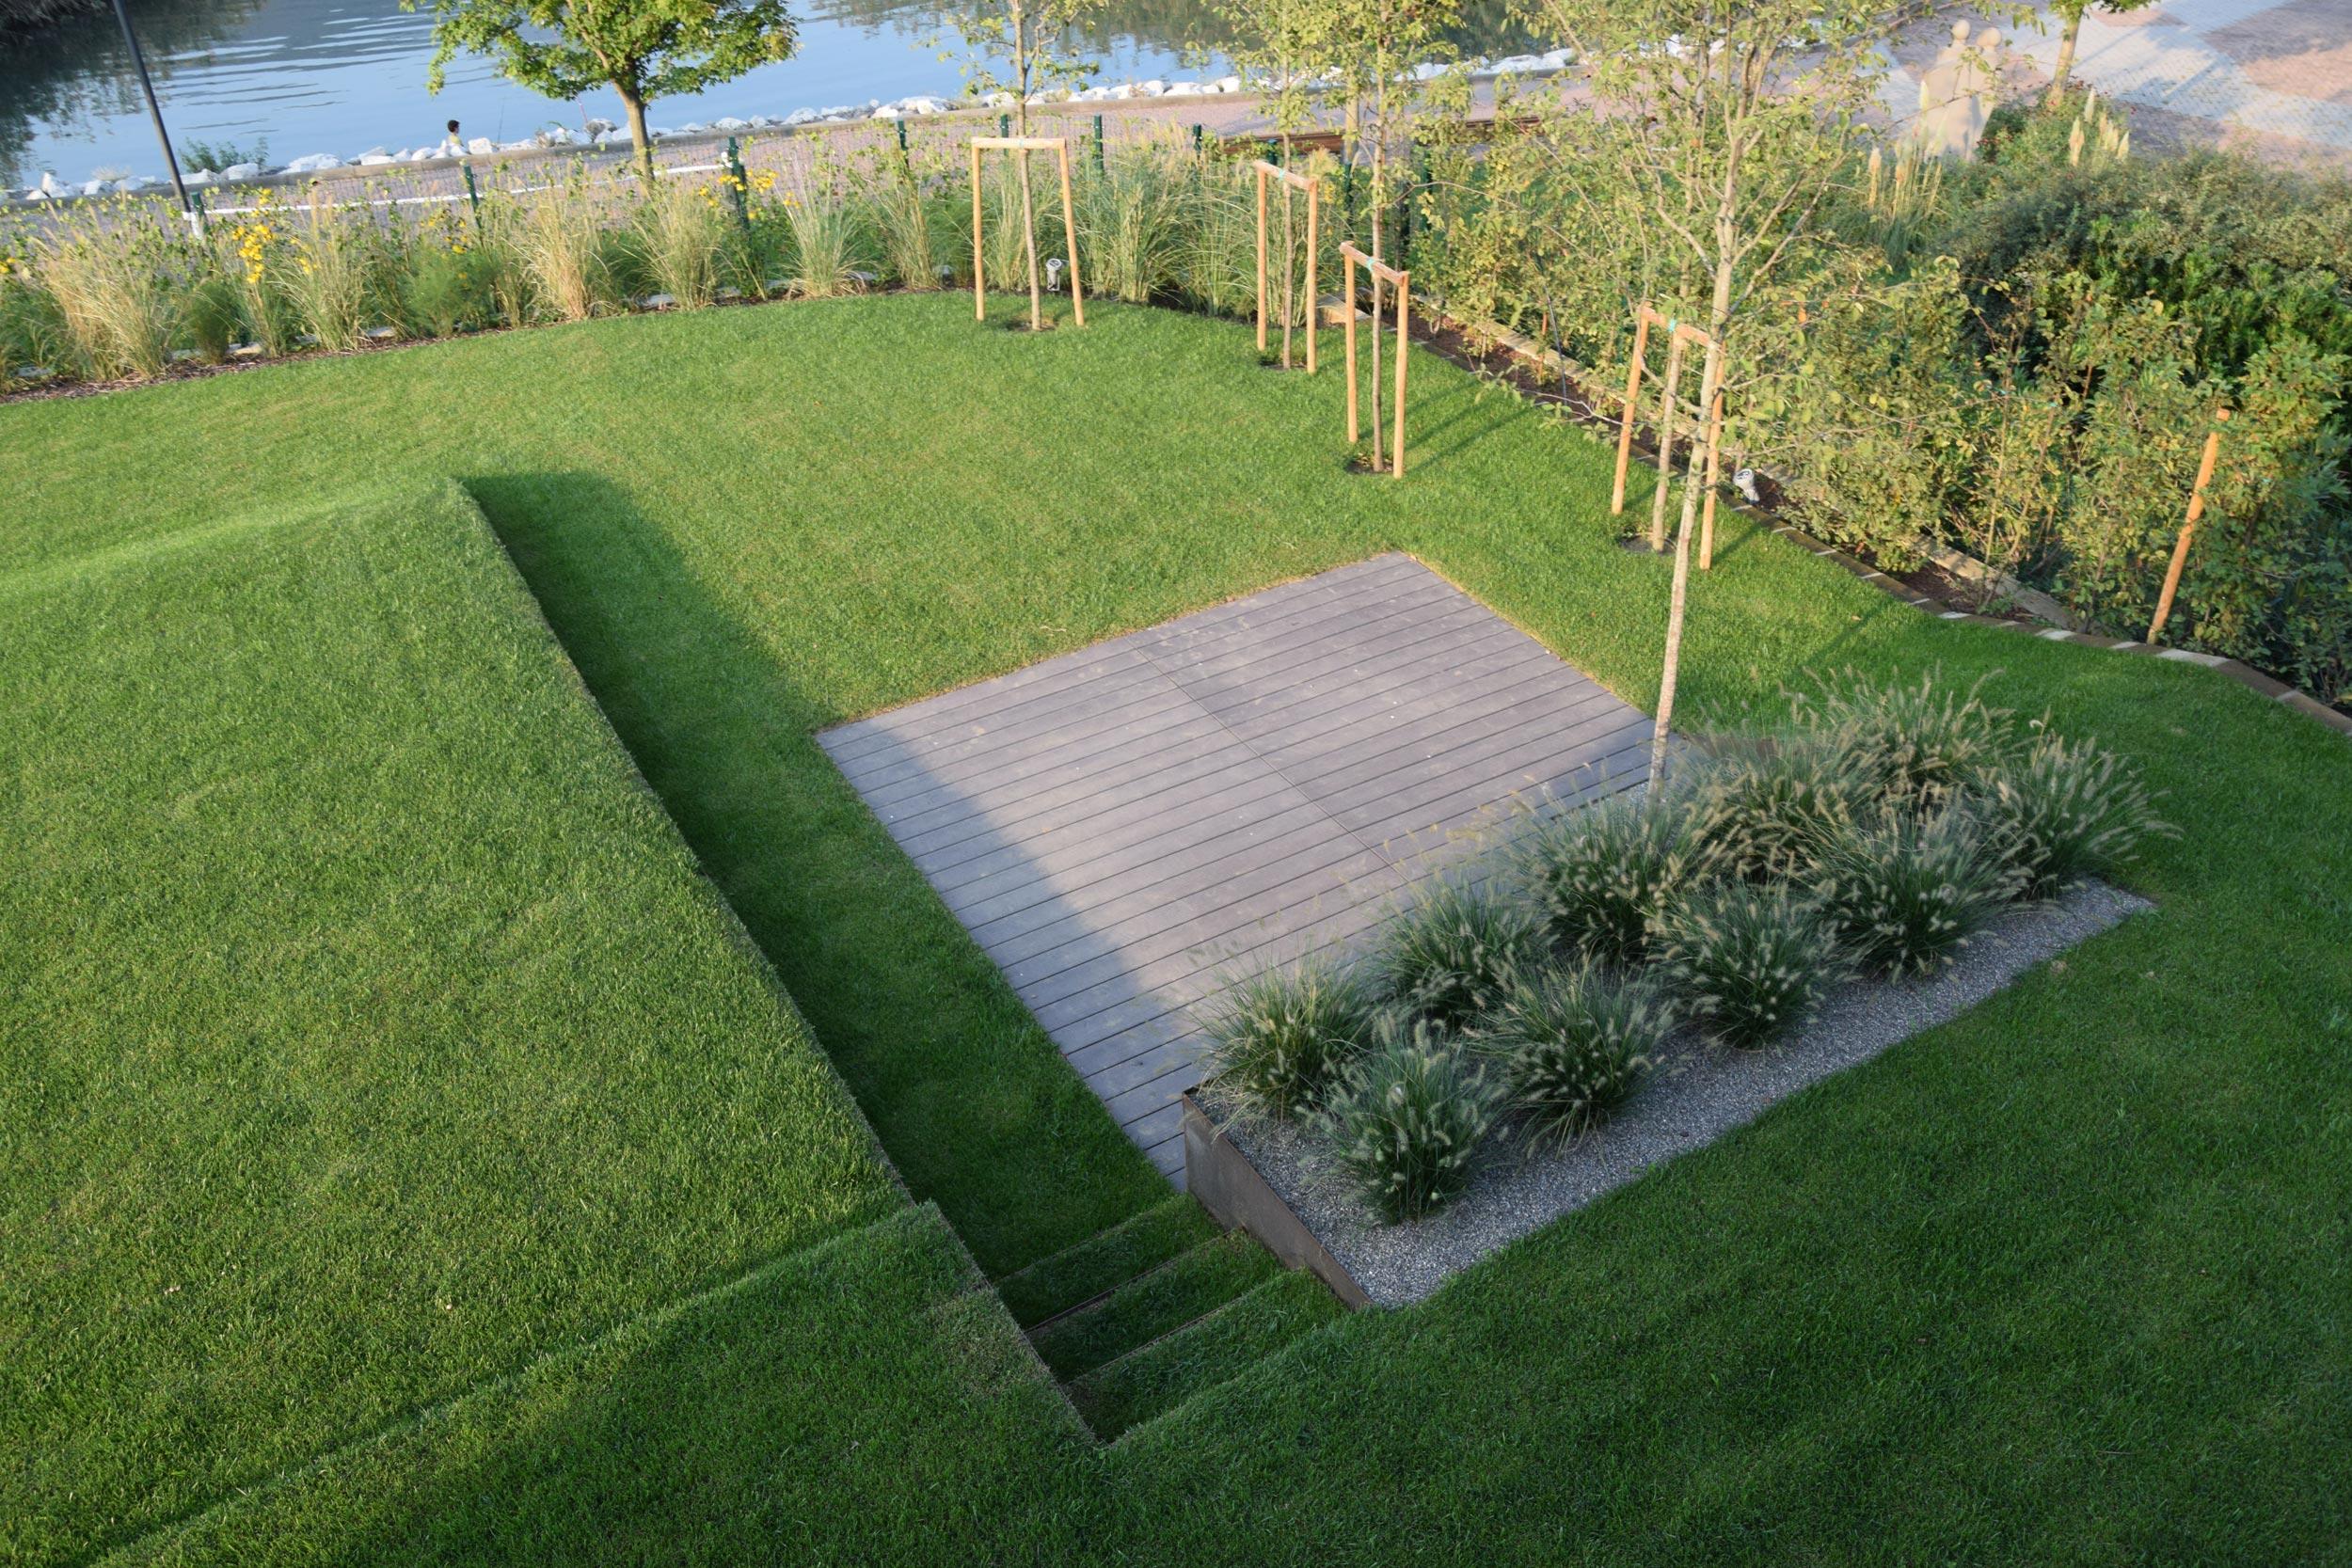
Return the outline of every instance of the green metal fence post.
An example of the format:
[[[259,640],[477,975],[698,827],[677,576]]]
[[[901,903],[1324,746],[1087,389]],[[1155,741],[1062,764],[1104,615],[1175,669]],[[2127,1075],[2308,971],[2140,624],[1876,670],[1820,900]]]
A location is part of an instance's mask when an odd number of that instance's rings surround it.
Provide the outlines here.
[[[1204,143],[1204,128],[1202,124],[1196,122],[1192,127],[1192,138],[1193,150],[1197,155],[1203,150]]]
[[[465,182],[474,219],[478,229],[480,225],[480,197],[470,162],[461,166]]]
[[[747,183],[747,173],[739,156],[737,137],[730,135],[726,143],[725,161],[731,178],[730,192],[739,225],[748,232],[748,215],[746,197]]]
[[[1104,131],[1104,116],[1098,112],[1093,118],[1094,144],[1094,155],[1098,172],[1104,170],[1105,164]]]
[[[1009,137],[1011,129],[1011,121],[1009,114],[999,114],[999,137]]]
[[[903,157],[910,151],[908,135],[905,119],[901,118],[894,121],[898,148]]]

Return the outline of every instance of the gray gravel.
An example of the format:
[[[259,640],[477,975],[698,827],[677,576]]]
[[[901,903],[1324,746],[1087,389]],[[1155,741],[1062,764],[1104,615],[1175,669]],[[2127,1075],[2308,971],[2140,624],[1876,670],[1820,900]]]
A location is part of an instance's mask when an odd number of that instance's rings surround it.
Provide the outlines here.
[[[2058,901],[2016,911],[1973,939],[1952,966],[1934,977],[1899,983],[1857,981],[1833,990],[1813,1021],[1774,1049],[1744,1053],[1694,1040],[1677,1042],[1639,1091],[1607,1125],[1564,1148],[1529,1159],[1508,1148],[1485,1164],[1460,1199],[1427,1219],[1391,1227],[1378,1221],[1328,1165],[1319,1143],[1286,1126],[1237,1117],[1226,1131],[1284,1200],[1379,1306],[1403,1306],[1423,1299],[1452,1275],[1500,1246],[1636,1179],[1644,1170],[1747,1123],[1775,1101],[1969,1009],[2033,966],[2150,907],[2146,899],[2093,883]]]

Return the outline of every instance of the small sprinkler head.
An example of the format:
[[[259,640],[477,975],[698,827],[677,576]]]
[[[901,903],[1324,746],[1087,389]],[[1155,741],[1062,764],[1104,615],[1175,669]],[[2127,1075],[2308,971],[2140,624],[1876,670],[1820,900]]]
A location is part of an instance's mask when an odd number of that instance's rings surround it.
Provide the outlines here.
[[[943,263],[936,266],[936,273],[943,285],[951,284],[953,277],[953,270],[950,265]]]
[[[1065,263],[1061,258],[1048,258],[1046,263],[1048,291],[1059,293],[1059,278]]]

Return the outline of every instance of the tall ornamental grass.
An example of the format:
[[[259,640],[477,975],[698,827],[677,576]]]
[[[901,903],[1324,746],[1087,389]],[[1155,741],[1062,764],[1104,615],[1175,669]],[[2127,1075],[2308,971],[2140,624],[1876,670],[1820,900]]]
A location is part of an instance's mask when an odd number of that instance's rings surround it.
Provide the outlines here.
[[[1335,1147],[1335,1158],[1367,1203],[1390,1222],[1413,1220],[1444,1206],[1468,1186],[1480,1148],[1498,1120],[1499,1096],[1483,1070],[1425,1020],[1408,1022],[1391,1017],[1384,1022],[1379,1042],[1349,1069],[1322,1117],[1322,1126]]]

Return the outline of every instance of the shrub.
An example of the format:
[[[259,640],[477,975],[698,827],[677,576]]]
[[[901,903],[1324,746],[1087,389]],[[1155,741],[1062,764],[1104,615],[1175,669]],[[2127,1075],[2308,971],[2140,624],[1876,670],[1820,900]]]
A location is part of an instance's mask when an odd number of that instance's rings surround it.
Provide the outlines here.
[[[1853,820],[1856,806],[1876,793],[1871,773],[1834,744],[1797,735],[1740,752],[1710,765],[1699,777],[1692,806],[1693,832],[1712,865],[1731,875],[1757,880],[1798,875],[1815,863],[1826,844]]]
[[[2177,832],[2154,815],[2149,795],[2133,766],[2091,742],[2071,743],[2057,736],[2045,736],[2022,760],[1989,776],[1980,787],[1980,808],[2015,876],[2019,895],[2044,898],[2075,885],[2090,875],[2111,870],[2132,859],[2145,837]]]
[[[1339,1164],[1354,1180],[1365,1200],[1391,1222],[1416,1218],[1441,1207],[1466,1187],[1478,1148],[1496,1122],[1497,1098],[1483,1073],[1422,1021],[1407,1022],[1392,1015],[1382,1021],[1375,1048],[1350,1067],[1332,1096],[1323,1119],[1336,1143]]]
[[[1528,834],[1520,854],[1520,873],[1534,892],[1551,939],[1574,951],[1628,966],[1641,962],[1649,951],[1650,927],[1669,898],[1707,876],[1707,858],[1695,834],[1689,798],[1677,790],[1646,797],[1623,794],[1543,822]]]
[[[1671,976],[1695,1014],[1716,1037],[1740,1048],[1765,1045],[1808,1014],[1834,971],[1836,950],[1815,904],[1785,884],[1766,887],[1727,882],[1686,894],[1666,911],[1660,927],[1662,954]]]
[[[1873,685],[1851,672],[1817,680],[1813,691],[1791,694],[1795,726],[1838,753],[1886,800],[1922,808],[1936,807],[1958,794],[1971,777],[1994,770],[2024,749],[2011,712],[1986,705],[1980,698],[1981,679],[1963,694],[1937,686],[1935,672],[1922,676],[1916,685]]]
[[[1826,930],[1861,966],[1889,974],[1922,973],[1950,961],[1951,952],[1985,923],[2012,893],[2016,879],[1969,805],[1955,805],[1926,815],[1889,810],[1869,825],[1850,825],[1825,847],[1815,884]]]
[[[1312,959],[1255,975],[1228,990],[1205,1013],[1202,1026],[1213,1045],[1214,1076],[1256,1110],[1286,1119],[1316,1104],[1337,1075],[1368,1043],[1377,1008],[1372,990],[1352,971],[1325,960]]]
[[[1613,984],[1589,960],[1573,968],[1549,970],[1533,981],[1517,984],[1481,1025],[1479,1045],[1497,1064],[1511,1107],[1523,1113],[1539,1134],[1567,1137],[1603,1120],[1625,1100],[1656,1055],[1673,1023],[1672,1008],[1649,984]]]
[[[1540,934],[1535,918],[1516,900],[1500,895],[1489,888],[1444,880],[1431,887],[1391,922],[1375,964],[1386,997],[1410,1016],[1457,1029],[1500,1000],[1515,977],[1526,971],[1538,952]]]

